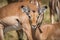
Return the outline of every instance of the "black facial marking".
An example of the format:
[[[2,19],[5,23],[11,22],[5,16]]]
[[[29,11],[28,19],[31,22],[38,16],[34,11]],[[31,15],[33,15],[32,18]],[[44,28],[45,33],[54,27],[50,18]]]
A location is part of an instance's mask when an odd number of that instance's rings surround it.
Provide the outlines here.
[[[38,15],[37,20],[39,17]]]
[[[16,21],[22,25],[22,24],[17,18]]]

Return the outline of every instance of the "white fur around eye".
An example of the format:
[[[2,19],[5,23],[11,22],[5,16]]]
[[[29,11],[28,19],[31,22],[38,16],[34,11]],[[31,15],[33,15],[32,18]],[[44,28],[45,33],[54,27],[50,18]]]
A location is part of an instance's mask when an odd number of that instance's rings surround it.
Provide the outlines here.
[[[45,8],[41,8],[40,11],[40,13],[44,13],[45,12]]]
[[[22,10],[22,12],[29,13],[30,11],[29,7],[23,7]]]
[[[45,13],[47,8],[47,6],[42,6],[44,7],[40,8],[39,13]]]

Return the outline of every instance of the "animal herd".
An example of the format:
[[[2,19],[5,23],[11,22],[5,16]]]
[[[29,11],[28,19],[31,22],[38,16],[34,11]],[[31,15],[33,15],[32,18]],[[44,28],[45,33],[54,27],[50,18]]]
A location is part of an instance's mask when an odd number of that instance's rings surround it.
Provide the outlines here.
[[[54,38],[53,32],[54,33],[56,34],[59,33],[59,31],[56,33],[55,32],[59,29],[60,31],[59,27],[60,29],[59,25],[60,27],[59,19],[60,15],[59,14],[59,3],[60,1],[58,0],[57,0],[56,4],[57,3],[55,6],[54,2],[55,4],[55,0],[52,1],[52,0],[49,1],[50,12],[52,12],[50,14],[52,23],[50,24],[41,25],[44,17],[44,12],[46,11],[47,7],[46,5],[41,7],[40,2],[39,2],[36,0],[31,0],[27,1],[21,0],[23,1],[19,0],[14,0],[16,1],[10,0],[6,0],[8,1],[8,5],[4,6],[5,7],[0,8],[0,40],[4,40],[4,34],[7,32],[11,31],[16,30],[16,31],[18,35],[18,39],[21,40],[23,39],[20,39],[20,31],[26,32],[25,33],[27,37],[27,40],[49,40],[47,39],[53,37]],[[58,18],[58,22],[56,23],[54,23],[53,15],[55,11],[56,11],[56,12],[58,16],[57,20]],[[23,36],[23,35],[22,34],[22,36]],[[52,35],[53,35],[53,36],[52,37]],[[52,39],[51,38],[51,40],[52,40]]]

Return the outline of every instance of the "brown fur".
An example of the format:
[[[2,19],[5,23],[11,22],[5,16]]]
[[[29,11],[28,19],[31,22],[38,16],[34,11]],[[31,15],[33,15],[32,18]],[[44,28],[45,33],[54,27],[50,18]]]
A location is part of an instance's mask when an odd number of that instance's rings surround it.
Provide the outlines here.
[[[45,40],[50,39],[51,36],[55,34],[56,30],[57,30],[59,29],[60,31],[60,23],[55,23],[53,24],[47,24],[41,25],[41,29],[43,33],[39,33],[39,31],[37,31],[38,29],[36,31],[37,35],[36,33],[36,38],[39,40]],[[59,32],[58,30],[58,32],[56,35],[60,35],[60,34],[58,34]]]

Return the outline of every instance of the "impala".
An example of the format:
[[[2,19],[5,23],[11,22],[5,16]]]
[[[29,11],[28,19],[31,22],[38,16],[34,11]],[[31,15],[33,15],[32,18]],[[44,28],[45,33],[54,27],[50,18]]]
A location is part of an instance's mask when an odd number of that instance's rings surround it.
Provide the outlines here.
[[[58,22],[53,24],[45,24],[41,26],[41,29],[43,33],[40,34],[40,38],[41,40],[48,40],[49,39],[51,40],[53,39],[53,35],[54,37],[56,36],[57,37],[56,35],[58,35],[59,36],[60,34],[59,33],[60,32],[60,23]],[[59,40],[57,39],[57,40]],[[54,35],[55,35],[55,36]],[[60,37],[59,37],[60,38]],[[55,39],[54,40],[55,40]]]
[[[40,26],[43,20],[43,16],[44,16],[43,14],[42,11],[39,11],[40,10],[41,3],[40,2],[38,2],[38,0],[30,0],[28,2],[31,3],[37,6],[38,7],[38,11],[39,13],[41,12],[42,13],[40,17],[42,18],[39,18],[40,20],[39,20],[40,22],[39,22]],[[14,3],[14,2],[25,2],[26,0],[7,0],[8,3],[9,5],[10,3]],[[16,31],[19,34],[23,35],[22,30]],[[41,29],[40,32],[42,32]],[[42,10],[44,10],[44,8]],[[20,31],[21,31],[21,32]],[[20,38],[20,37],[19,38]]]
[[[24,31],[27,32],[28,38],[30,38],[29,40],[32,40],[32,38],[30,34],[32,33],[29,30],[31,30],[31,28],[29,23],[29,19],[28,16],[25,14],[26,13],[26,11],[29,12],[29,10],[28,10],[30,8],[31,10],[33,6],[36,9],[36,6],[33,5],[31,4],[28,5],[28,3],[24,3],[23,1],[21,4],[19,1],[18,3],[13,3],[13,4],[8,5],[0,9],[0,23],[4,26],[4,34],[5,32],[10,31],[14,29],[14,30],[18,30],[20,29],[23,28]],[[26,8],[29,8],[25,10],[25,6]],[[21,24],[22,26],[19,25]],[[25,28],[27,29],[25,30]],[[26,30],[28,30],[26,31]],[[31,7],[30,7],[31,6]],[[20,22],[21,21],[21,22]],[[31,37],[31,38],[30,37]]]
[[[58,21],[57,23],[51,24],[45,24],[41,25],[40,29],[41,29],[43,33],[40,33],[38,27],[35,32],[34,30],[33,33],[34,40],[60,40],[60,23]]]
[[[59,4],[60,4],[59,0],[50,0],[49,2],[50,14],[50,19],[53,24],[55,22],[54,18],[56,12],[57,15],[57,21],[59,21],[60,20],[60,16],[59,9],[60,11]]]

